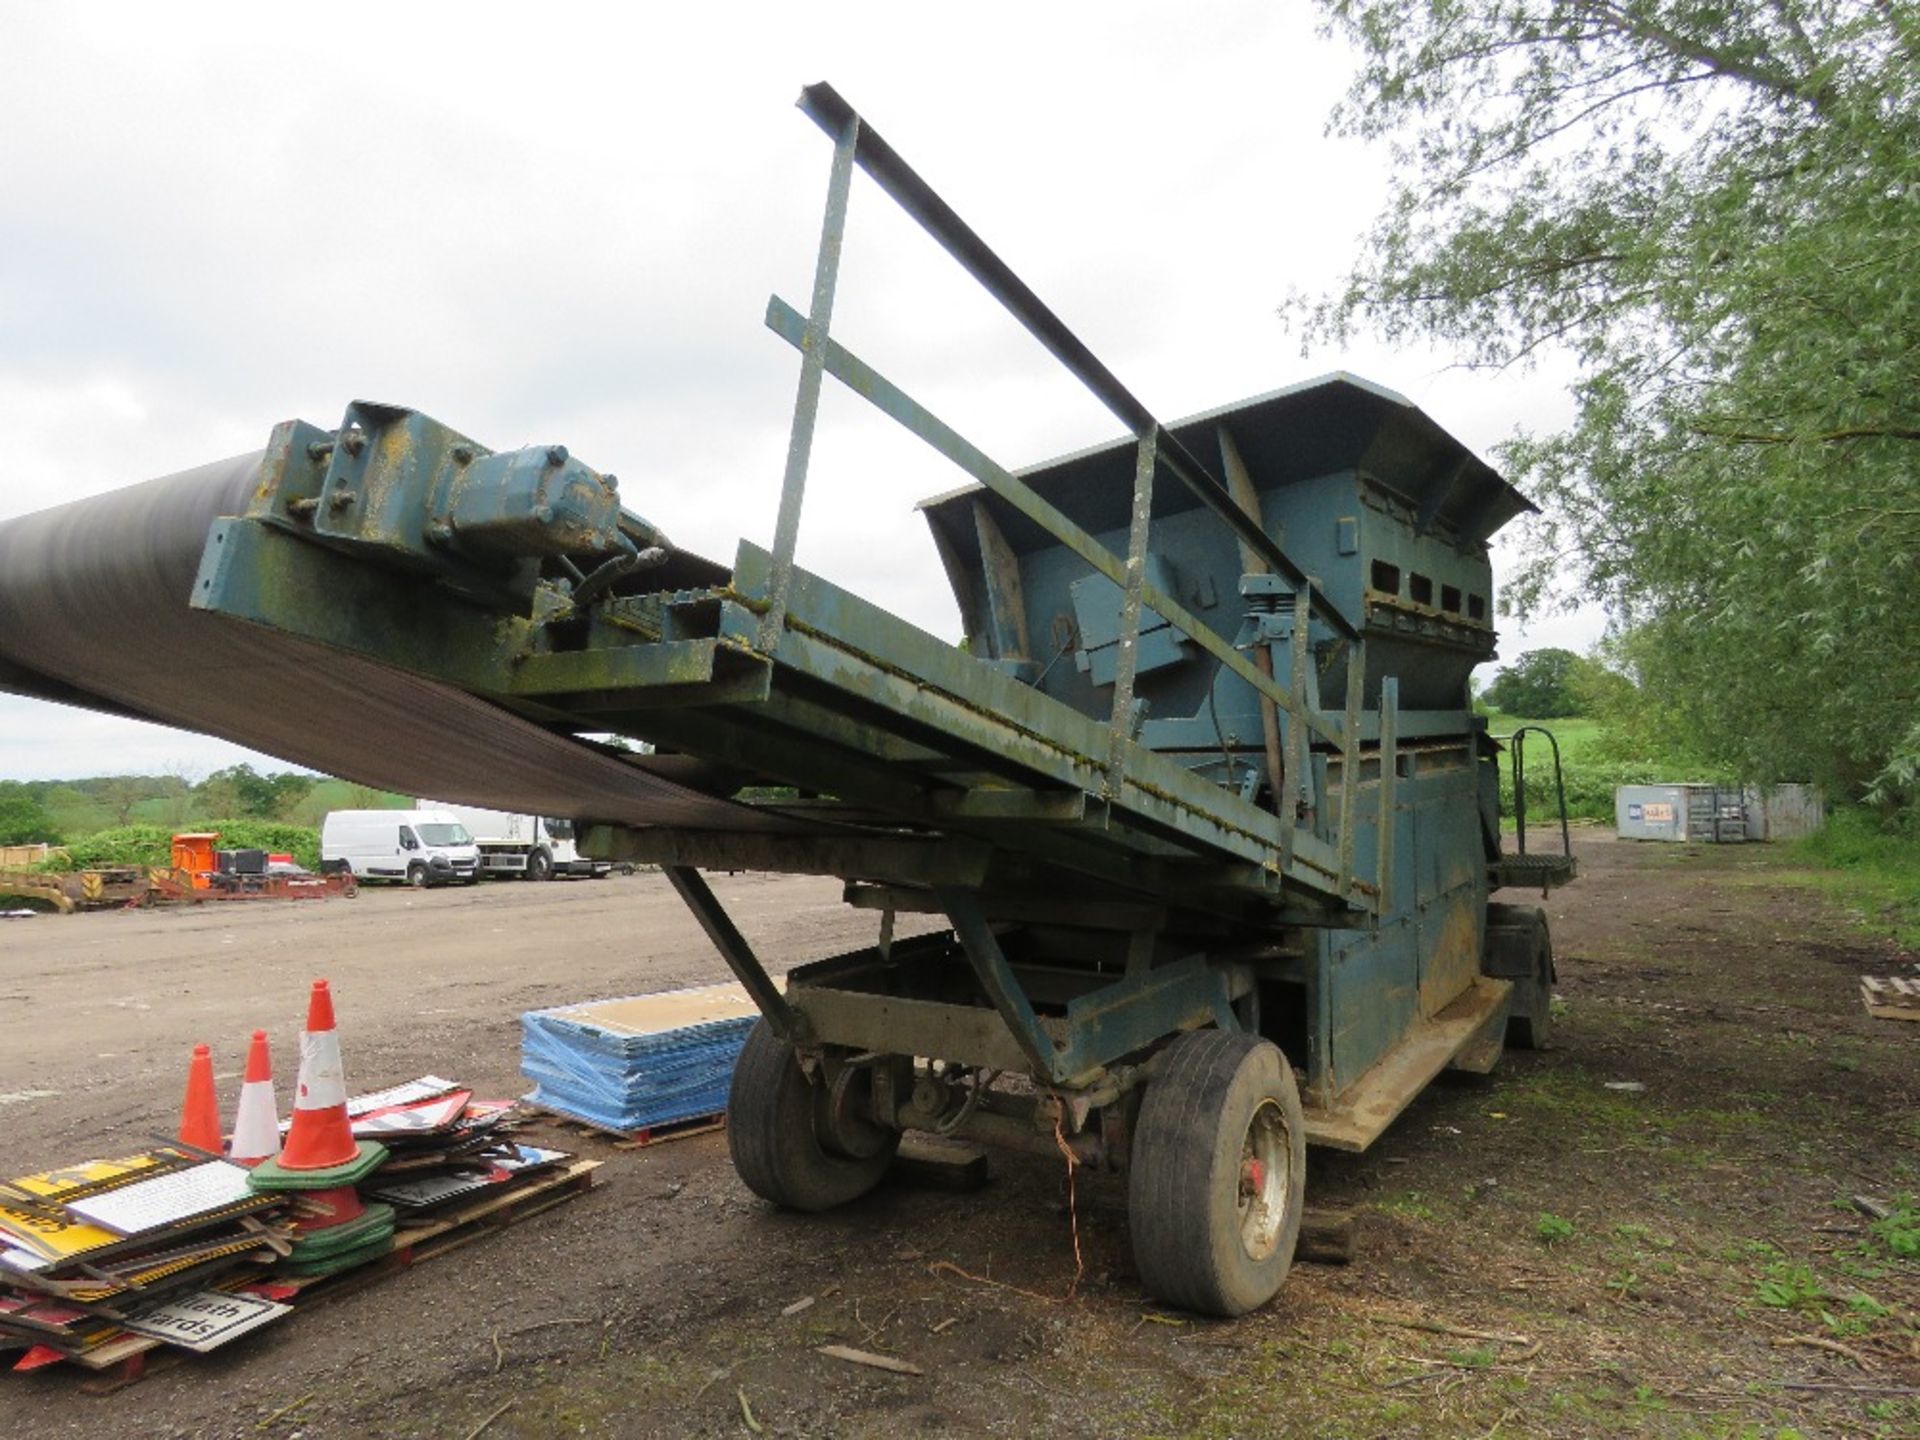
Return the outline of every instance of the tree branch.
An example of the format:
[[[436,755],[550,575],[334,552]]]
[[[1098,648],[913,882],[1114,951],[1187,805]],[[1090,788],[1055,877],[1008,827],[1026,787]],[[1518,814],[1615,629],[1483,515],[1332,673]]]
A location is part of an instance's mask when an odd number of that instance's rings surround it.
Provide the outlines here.
[[[1782,445],[1805,441],[1827,444],[1867,438],[1889,438],[1920,443],[1920,427],[1898,426],[1863,426],[1847,427],[1821,432],[1760,432],[1733,430],[1703,424],[1692,427],[1693,432],[1704,437],[1726,440],[1737,443],[1763,445]]]
[[[1663,47],[1671,53],[1702,64],[1720,75],[1807,105],[1817,112],[1823,111],[1830,96],[1824,90],[1816,92],[1787,70],[1742,61],[1695,41],[1650,20],[1632,15],[1613,3],[1598,3],[1594,8],[1602,24],[1623,35]]]

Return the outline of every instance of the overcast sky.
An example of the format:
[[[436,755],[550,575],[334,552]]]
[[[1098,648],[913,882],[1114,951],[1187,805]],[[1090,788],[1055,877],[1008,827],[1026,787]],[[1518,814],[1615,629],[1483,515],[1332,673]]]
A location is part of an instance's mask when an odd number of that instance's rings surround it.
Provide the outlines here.
[[[687,547],[730,560],[738,537],[769,543],[798,360],[760,321],[770,291],[806,309],[831,145],[792,105],[802,83],[829,79],[1163,420],[1342,367],[1398,389],[1483,453],[1519,424],[1551,425],[1568,413],[1562,374],[1491,376],[1448,368],[1448,356],[1365,345],[1304,357],[1274,313],[1289,290],[1330,285],[1384,194],[1384,156],[1322,134],[1351,57],[1315,34],[1305,6],[1264,3],[909,6],[43,5],[0,1],[9,82],[0,92],[6,180],[0,196],[0,519],[250,449],[286,417],[332,426],[356,397],[408,404],[499,448],[558,441],[621,478],[623,500]],[[1003,463],[1017,466],[1112,436],[1119,427],[863,178],[857,176],[834,334]],[[965,477],[829,380],[802,529],[801,563],[945,636],[960,627],[915,501]],[[272,762],[202,737],[0,696],[0,778],[33,778]],[[1593,641],[1601,619],[1585,613],[1506,633],[1502,653]]]

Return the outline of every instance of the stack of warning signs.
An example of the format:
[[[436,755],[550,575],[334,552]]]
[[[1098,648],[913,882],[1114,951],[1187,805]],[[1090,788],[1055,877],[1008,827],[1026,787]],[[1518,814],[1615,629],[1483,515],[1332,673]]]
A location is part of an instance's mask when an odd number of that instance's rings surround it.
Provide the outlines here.
[[[13,1180],[0,1187],[0,1341],[22,1342],[29,1352],[14,1368],[32,1368],[82,1354],[126,1330],[139,1334],[145,1315],[163,1311],[178,1298],[223,1285],[242,1272],[271,1265],[287,1253],[292,1232],[290,1216],[276,1198],[251,1192],[245,1168],[178,1149],[162,1148],[113,1160],[94,1161]]]
[[[517,1143],[512,1101],[484,1101],[458,1082],[431,1075],[369,1095],[347,1095],[330,986],[321,979],[312,985],[290,1123],[278,1127],[266,1034],[255,1031],[232,1141],[222,1135],[209,1045],[195,1046],[178,1143],[133,1156],[29,1175],[0,1186],[0,1351],[23,1351],[12,1368],[25,1371],[70,1361],[92,1368],[135,1362],[156,1344],[206,1351],[288,1313],[295,1297],[333,1277],[416,1260],[422,1246],[484,1221],[491,1227],[589,1188],[596,1165]]]
[[[537,1083],[527,1102],[605,1130],[630,1133],[717,1115],[725,1111],[734,1064],[759,1013],[740,985],[718,985],[635,997],[598,1001],[523,1014],[522,1073]]]
[[[342,1203],[337,1192],[263,1191],[248,1183],[256,1172],[185,1145],[75,1165],[0,1183],[0,1364],[21,1372],[69,1362],[97,1371],[137,1358],[159,1344],[205,1352],[293,1312],[312,1287],[344,1272],[409,1264],[482,1228],[488,1229],[589,1188],[596,1164],[517,1142],[518,1117],[511,1101],[478,1099],[470,1088],[437,1076],[346,1100],[354,1140],[383,1147],[384,1160],[353,1187],[355,1204],[380,1221],[377,1245],[356,1225],[315,1224],[314,1205]]]

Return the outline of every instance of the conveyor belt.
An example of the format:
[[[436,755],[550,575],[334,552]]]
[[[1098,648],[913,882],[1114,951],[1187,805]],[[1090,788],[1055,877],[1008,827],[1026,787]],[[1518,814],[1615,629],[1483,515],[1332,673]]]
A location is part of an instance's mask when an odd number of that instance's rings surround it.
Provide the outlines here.
[[[631,824],[738,830],[807,828],[793,821],[700,793],[464,693],[351,655],[188,607],[188,597],[212,520],[244,512],[263,457],[257,452],[0,523],[0,689],[208,733],[324,772],[390,790],[518,812],[594,818]]]

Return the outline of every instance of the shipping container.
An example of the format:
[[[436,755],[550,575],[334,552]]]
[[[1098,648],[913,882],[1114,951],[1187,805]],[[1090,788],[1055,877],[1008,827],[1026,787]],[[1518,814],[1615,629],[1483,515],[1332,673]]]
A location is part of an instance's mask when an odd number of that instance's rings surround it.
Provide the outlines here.
[[[1663,785],[1629,785],[1616,788],[1616,827],[1620,839],[1714,843],[1743,842],[1749,838],[1747,807],[1742,789],[1692,782]]]

